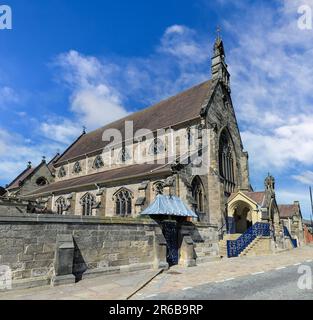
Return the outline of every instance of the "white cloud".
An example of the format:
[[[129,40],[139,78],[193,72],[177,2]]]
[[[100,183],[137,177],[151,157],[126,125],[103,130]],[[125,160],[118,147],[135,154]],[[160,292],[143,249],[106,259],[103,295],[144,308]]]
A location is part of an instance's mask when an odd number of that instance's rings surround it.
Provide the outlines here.
[[[6,103],[15,103],[19,102],[19,97],[15,90],[13,88],[6,86],[0,88],[0,100],[2,105]]]
[[[305,219],[309,219],[310,218],[311,210],[310,200],[309,189],[307,188],[298,188],[296,189],[291,186],[288,189],[280,188],[276,190],[276,197],[279,204],[293,204],[295,200],[300,202],[301,210],[302,214]]]
[[[309,196],[308,190],[307,192],[305,192],[301,189],[302,190],[296,190],[288,189],[290,190],[283,189],[280,189],[276,190],[278,202],[280,204],[293,204],[295,200],[296,201],[299,201],[305,203]]]
[[[44,143],[40,144],[32,144],[29,140],[22,136],[5,130],[0,128],[0,180],[7,181],[8,182],[18,175],[21,171],[25,169],[28,161],[32,161],[36,165],[40,162],[43,156],[52,157],[60,146],[57,144],[48,144]]]
[[[155,51],[149,56],[144,58],[136,57],[125,59],[118,57],[109,59],[86,56],[74,50],[59,55],[54,64],[58,69],[58,82],[65,84],[71,91],[70,102],[70,110],[73,114],[73,119],[67,119],[81,126],[86,125],[89,131],[130,114],[124,104],[130,99],[147,104],[153,103],[209,78],[209,74],[204,72],[208,68],[201,68],[201,63],[207,66],[208,54],[208,40],[200,38],[194,30],[182,25],[173,25],[166,29]],[[138,106],[131,106],[131,110],[136,110]],[[52,127],[57,127],[58,123],[53,123]]]
[[[250,152],[250,164],[253,169],[275,168],[281,170],[291,168],[297,164],[302,165],[313,165],[313,119],[312,115],[313,107],[312,93],[313,89],[313,46],[313,32],[305,32],[297,28],[297,8],[304,1],[277,1],[278,9],[274,9],[271,3],[258,3],[246,5],[246,13],[238,22],[236,14],[224,23],[224,27],[232,36],[235,45],[228,55],[232,80],[232,93],[237,114],[241,127],[245,148]]]
[[[67,119],[63,119],[57,118],[43,123],[40,128],[43,135],[48,139],[63,143],[64,144],[69,144],[73,142],[82,132],[82,127],[78,125]]]
[[[303,165],[313,165],[313,116],[307,116],[301,115],[297,117],[286,118],[284,121],[286,124],[265,130],[260,130],[260,128],[250,129],[243,132],[242,135],[245,147],[253,157],[252,164],[255,168],[265,169],[274,167],[279,169],[288,168],[293,163],[300,163]]]
[[[159,48],[160,52],[166,53],[171,55],[181,60],[185,60],[187,59],[192,61],[191,64],[198,64],[203,62],[208,59],[207,52],[205,51],[199,38],[194,30],[182,25],[174,25],[167,28],[161,40],[161,45]]]
[[[81,120],[81,122],[86,124],[88,128],[100,127],[105,124],[121,118],[127,115],[128,113],[122,105],[120,98],[111,91],[107,86],[103,84],[98,84],[100,85],[83,88],[74,93],[72,99],[71,110],[77,114]]]
[[[146,106],[176,93],[209,77],[207,65],[209,43],[206,37],[201,39],[194,30],[182,25],[173,25],[166,29],[154,51],[147,57],[137,57],[127,58],[117,57],[108,59],[84,55],[74,50],[61,54],[54,60],[55,76],[56,82],[69,90],[69,112],[68,116],[52,114],[43,116],[43,121],[37,118],[32,119],[32,126],[37,128],[36,145],[27,137],[12,135],[2,129],[0,137],[0,180],[10,180],[24,168],[29,160],[37,163],[43,155],[50,156],[58,149],[62,150],[82,133],[82,126],[86,126],[88,131],[123,117],[130,114],[125,105],[130,99]],[[0,90],[0,97],[17,102],[17,96],[12,88],[6,87]],[[21,118],[25,118],[26,113],[23,111],[15,113]],[[135,111],[139,106],[130,106]]]
[[[122,101],[118,91],[113,88],[108,82],[107,75],[111,73],[111,65],[102,64],[97,58],[83,55],[75,51],[71,51],[61,55],[57,58],[56,65],[61,68],[61,74],[66,84],[70,86],[72,92],[70,100],[71,105],[70,108],[81,125],[86,125],[88,129],[93,129],[120,118],[127,115],[128,113],[122,104]]]
[[[313,171],[306,171],[301,174],[299,175],[294,175],[293,178],[298,181],[304,184],[309,185],[313,185]]]

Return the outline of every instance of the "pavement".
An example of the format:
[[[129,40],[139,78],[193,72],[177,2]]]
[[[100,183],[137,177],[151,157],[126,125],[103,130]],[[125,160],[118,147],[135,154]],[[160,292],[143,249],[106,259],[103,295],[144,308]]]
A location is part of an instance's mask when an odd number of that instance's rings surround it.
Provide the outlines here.
[[[0,290],[0,300],[125,300],[149,281],[157,275],[161,271],[151,270],[140,270],[142,271],[101,276],[94,278],[85,279],[75,284],[65,285],[54,287],[48,286],[2,292]]]
[[[75,284],[56,287],[44,287],[4,292],[0,293],[0,300],[125,300],[131,296],[131,300],[189,299],[268,299],[288,298],[299,299],[313,299],[312,290],[298,290],[297,282],[300,275],[297,271],[302,263],[313,267],[313,245],[303,247],[273,255],[224,259],[201,264],[195,267],[187,268],[176,266],[156,276],[157,270],[145,270],[129,273],[109,275],[83,280]]]

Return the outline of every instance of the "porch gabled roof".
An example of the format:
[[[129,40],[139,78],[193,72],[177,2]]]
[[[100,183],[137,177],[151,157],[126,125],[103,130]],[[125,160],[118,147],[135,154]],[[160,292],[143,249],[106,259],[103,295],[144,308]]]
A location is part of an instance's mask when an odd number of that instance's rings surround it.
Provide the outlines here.
[[[179,197],[173,196],[158,195],[154,201],[140,214],[143,215],[169,215],[173,216],[192,217],[197,218],[197,215],[190,209],[188,207]]]
[[[251,192],[239,191],[239,192],[231,194],[231,195],[228,200],[228,203],[230,203],[234,201],[234,199],[240,195],[244,197],[246,200],[247,198],[249,199],[255,204],[262,207],[264,205],[265,193],[266,192]]]

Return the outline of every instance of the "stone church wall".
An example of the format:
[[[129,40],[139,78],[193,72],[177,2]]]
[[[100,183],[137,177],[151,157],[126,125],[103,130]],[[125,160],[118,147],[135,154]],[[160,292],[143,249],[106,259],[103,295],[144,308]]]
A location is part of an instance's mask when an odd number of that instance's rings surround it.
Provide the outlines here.
[[[84,218],[71,216],[39,215],[14,215],[0,215],[0,265],[7,265],[12,269],[14,287],[27,287],[48,284],[53,276],[57,237],[65,234],[73,236],[75,248],[74,254],[73,271],[76,277],[85,277],[100,273],[113,273],[140,269],[153,268],[155,254],[154,246],[155,236],[160,230],[157,224],[151,220],[129,220],[128,222],[124,219],[101,219],[94,217]]]
[[[8,266],[12,269],[13,288],[24,288],[50,284],[55,275],[56,259],[58,247],[57,243],[60,236],[69,235],[74,244],[73,273],[77,280],[86,277],[146,269],[159,268],[166,265],[166,249],[160,226],[153,220],[140,218],[132,219],[48,215],[41,215],[20,213],[18,214],[2,212],[0,216],[0,266]],[[217,256],[218,252],[216,227],[199,223],[185,223],[180,226],[181,235],[191,236],[194,244],[195,253],[194,258],[201,262],[203,258]]]
[[[56,182],[75,178],[87,175],[111,170],[135,164],[150,163],[159,161],[160,164],[165,164],[168,158],[175,158],[180,155],[185,155],[190,147],[190,152],[194,152],[197,151],[198,145],[194,143],[188,148],[187,135],[187,127],[191,129],[193,136],[197,130],[195,125],[192,121],[181,125],[183,127],[176,128],[172,135],[168,132],[157,137],[164,143],[164,151],[157,155],[151,154],[150,155],[149,150],[154,139],[149,138],[147,141],[140,144],[135,142],[132,146],[125,146],[130,154],[131,158],[125,162],[121,162],[119,158],[122,148],[119,146],[115,146],[114,153],[111,151],[102,151],[101,156],[105,165],[101,168],[98,169],[94,168],[94,162],[97,156],[98,155],[92,154],[72,160],[68,163],[66,163],[57,166],[57,172],[62,165],[67,175],[61,177],[57,174],[55,178]],[[81,171],[77,173],[73,172],[73,168],[77,161],[81,167]],[[140,158],[138,158],[138,150],[140,150]],[[175,150],[175,156],[172,154]],[[195,140],[195,136],[191,139]],[[132,161],[136,159],[135,163]]]

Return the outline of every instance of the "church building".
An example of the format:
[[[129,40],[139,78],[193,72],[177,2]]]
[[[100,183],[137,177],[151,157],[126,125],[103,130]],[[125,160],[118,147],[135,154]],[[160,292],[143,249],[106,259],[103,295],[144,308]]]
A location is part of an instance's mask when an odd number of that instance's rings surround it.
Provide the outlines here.
[[[225,59],[223,42],[219,36],[215,41],[211,67],[211,80],[206,81],[150,107],[107,125],[92,132],[81,135],[58,159],[54,165],[56,172],[55,181],[27,195],[28,198],[37,199],[46,204],[47,211],[63,215],[101,216],[112,217],[138,217],[143,210],[149,206],[158,194],[174,195],[180,198],[196,212],[199,221],[214,225],[221,230],[226,228],[226,204],[231,194],[238,191],[251,191],[248,166],[248,153],[244,150],[231,98],[230,77]],[[123,138],[117,143],[108,147],[109,141],[103,141],[104,133],[119,131]],[[126,126],[130,123],[135,134],[134,140],[125,138]],[[149,134],[144,133],[148,130]]]
[[[301,220],[296,227],[291,228],[290,220],[283,222],[280,215],[275,195],[275,179],[269,175],[265,181],[265,191],[254,192],[250,184],[249,175],[248,155],[243,146],[231,96],[230,77],[225,58],[225,52],[222,39],[218,36],[215,42],[211,62],[211,79],[147,108],[88,133],[85,132],[54,160],[53,166],[55,174],[54,180],[22,196],[25,200],[36,201],[42,213],[50,213],[60,216],[71,215],[85,217],[112,218],[124,219],[125,223],[131,219],[140,219],[147,215],[156,217],[167,212],[173,212],[177,207],[176,220],[194,223],[206,228],[209,241],[202,241],[198,248],[210,255],[231,256],[248,255],[250,246],[257,238],[261,253],[270,253],[277,249],[285,249],[287,240],[290,247],[295,247],[304,241]],[[167,241],[171,241],[173,230],[171,226]],[[178,251],[177,246],[174,261],[178,261]],[[302,219],[298,213],[297,219]]]
[[[264,190],[256,191],[251,187],[249,175],[248,154],[243,146],[231,96],[230,79],[222,40],[219,35],[214,42],[210,79],[147,108],[88,133],[84,131],[62,154],[56,156],[48,163],[44,160],[34,169],[31,164],[5,188],[0,188],[0,231],[5,245],[0,246],[1,263],[11,267],[14,286],[58,285],[78,282],[85,277],[151,269],[164,269],[177,264],[188,267],[225,257],[235,257],[270,254],[300,246],[309,239],[308,235],[304,236],[300,204],[279,206],[276,199],[275,180],[269,173],[264,182]]]

